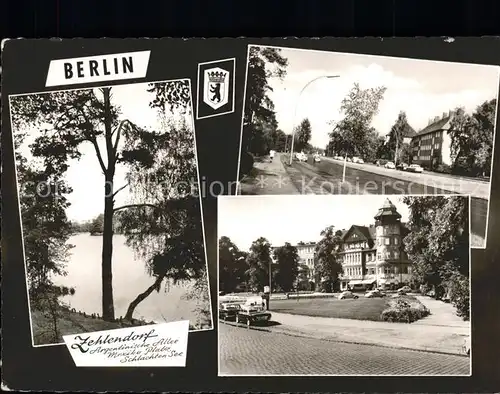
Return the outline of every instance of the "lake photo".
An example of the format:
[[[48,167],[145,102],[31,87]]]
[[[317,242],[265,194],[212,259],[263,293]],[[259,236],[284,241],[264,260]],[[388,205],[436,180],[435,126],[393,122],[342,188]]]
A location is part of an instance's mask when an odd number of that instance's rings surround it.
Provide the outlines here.
[[[202,209],[190,85],[190,80],[172,80],[160,82],[131,84],[9,96],[16,155],[16,168],[25,256],[25,262],[33,346],[64,344],[63,336],[68,335],[185,320],[189,321],[190,331],[213,329],[202,217]]]

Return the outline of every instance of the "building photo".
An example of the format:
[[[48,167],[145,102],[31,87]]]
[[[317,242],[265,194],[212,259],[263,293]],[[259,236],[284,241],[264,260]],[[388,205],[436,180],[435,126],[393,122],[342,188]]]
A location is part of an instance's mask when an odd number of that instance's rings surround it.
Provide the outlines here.
[[[377,375],[469,376],[471,370],[470,281],[470,198],[462,195],[352,196],[225,196],[218,199],[218,306],[219,376]]]
[[[471,248],[486,248],[493,154],[494,150],[500,68],[496,66],[324,51],[296,48],[249,45],[247,57],[246,91],[241,136],[237,195],[356,194],[400,195],[457,194],[471,195]]]

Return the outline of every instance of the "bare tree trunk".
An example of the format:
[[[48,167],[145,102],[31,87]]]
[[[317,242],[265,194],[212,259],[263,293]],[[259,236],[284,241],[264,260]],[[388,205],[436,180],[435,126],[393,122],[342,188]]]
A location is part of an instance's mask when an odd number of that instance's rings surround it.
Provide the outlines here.
[[[108,166],[105,172],[105,187],[104,210],[103,242],[102,253],[102,316],[104,321],[113,321],[115,317],[114,312],[113,287],[112,280],[112,265],[113,243],[113,204],[113,184],[115,168],[115,153],[113,149],[110,110],[110,92],[108,87],[103,90],[104,97],[105,115],[104,124],[105,128],[106,148],[108,156]]]
[[[153,284],[149,287],[142,293],[137,296],[130,304],[127,310],[125,317],[125,319],[131,321],[133,317],[133,314],[137,306],[145,299],[155,290],[158,289],[162,282],[164,278],[163,276],[158,276]]]

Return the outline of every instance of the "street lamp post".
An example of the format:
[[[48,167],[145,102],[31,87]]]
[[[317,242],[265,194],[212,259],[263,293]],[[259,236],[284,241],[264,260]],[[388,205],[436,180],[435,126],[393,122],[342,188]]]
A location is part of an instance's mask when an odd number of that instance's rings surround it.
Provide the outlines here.
[[[295,107],[294,118],[294,127],[293,127],[291,136],[292,136],[291,146],[290,153],[290,159],[289,164],[292,165],[293,155],[293,149],[294,145],[295,133],[296,123],[295,125],[296,119],[297,111],[301,95],[308,86],[314,82],[320,79],[325,78],[331,79],[339,77],[339,75],[322,75],[311,80],[306,84],[304,86],[299,93]]]

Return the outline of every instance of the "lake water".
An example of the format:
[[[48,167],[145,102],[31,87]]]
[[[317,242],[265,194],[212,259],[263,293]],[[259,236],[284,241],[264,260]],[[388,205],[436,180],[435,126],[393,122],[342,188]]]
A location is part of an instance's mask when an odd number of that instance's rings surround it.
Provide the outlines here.
[[[81,234],[70,237],[68,243],[76,246],[71,250],[72,255],[67,264],[68,276],[53,278],[56,284],[75,287],[76,293],[72,296],[63,297],[62,301],[69,303],[70,307],[90,314],[95,313],[102,315],[101,261],[102,237],[85,234]],[[136,259],[133,250],[126,245],[124,235],[115,235],[113,239],[113,282],[115,317],[124,316],[131,301],[153,284],[154,278],[147,274],[144,261]],[[195,325],[199,314],[195,311],[196,301],[183,299],[189,289],[190,285],[175,285],[170,284],[166,292],[163,285],[159,293],[155,291],[138,305],[134,313],[134,318],[142,318],[148,321],[166,322],[188,319]]]

